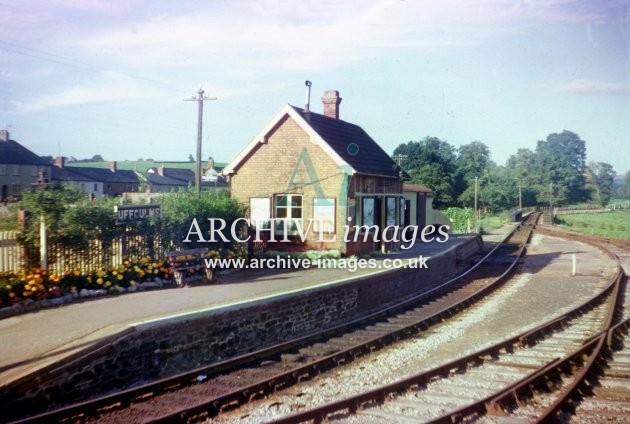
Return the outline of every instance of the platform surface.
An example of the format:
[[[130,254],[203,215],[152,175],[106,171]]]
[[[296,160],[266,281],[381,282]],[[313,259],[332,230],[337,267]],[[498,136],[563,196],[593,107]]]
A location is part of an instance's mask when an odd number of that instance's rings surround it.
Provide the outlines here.
[[[346,269],[325,269],[311,268],[272,272],[256,270],[244,270],[220,276],[218,284],[137,292],[73,302],[59,307],[30,312],[0,320],[0,387],[91,346],[106,338],[144,323],[174,318],[182,315],[228,307],[243,303],[306,290],[384,271],[384,269],[363,269],[352,272]],[[418,243],[409,250],[402,250],[376,259],[380,265],[386,259],[399,258],[404,260],[420,256],[429,257],[440,255],[470,240],[472,235],[454,235],[447,242]],[[501,234],[505,235],[513,227],[505,226],[492,239],[501,238]]]

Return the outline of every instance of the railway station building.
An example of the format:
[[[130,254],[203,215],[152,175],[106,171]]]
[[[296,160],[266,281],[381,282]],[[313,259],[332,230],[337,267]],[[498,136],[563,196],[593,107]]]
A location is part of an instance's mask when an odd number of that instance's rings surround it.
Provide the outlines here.
[[[337,249],[348,255],[398,247],[395,242],[383,243],[383,238],[390,239],[384,231],[404,224],[406,202],[403,193],[403,181],[409,177],[392,158],[358,125],[339,119],[341,98],[338,91],[331,90],[323,93],[323,114],[312,112],[308,104],[304,109],[287,104],[223,171],[230,181],[232,195],[249,207],[250,219],[255,222],[275,223],[277,231],[288,231],[293,240],[298,234],[298,224],[305,230],[313,222],[303,247],[310,249]],[[323,243],[320,231],[326,235]]]

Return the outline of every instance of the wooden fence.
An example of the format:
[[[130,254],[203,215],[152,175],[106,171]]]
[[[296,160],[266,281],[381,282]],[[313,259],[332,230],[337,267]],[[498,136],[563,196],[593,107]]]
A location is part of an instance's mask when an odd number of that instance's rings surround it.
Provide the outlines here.
[[[25,254],[24,250],[18,241],[19,231],[0,231],[0,272],[14,271],[24,268],[25,264],[24,257],[25,259]]]
[[[99,240],[90,240],[86,248],[82,249],[70,248],[49,242],[48,247],[48,270],[58,273],[78,269],[84,271],[94,271],[106,265],[120,265],[125,258],[132,257],[138,258],[144,256],[149,256],[153,258],[162,258],[165,252],[173,247],[166,244],[159,235],[142,235],[135,232],[133,228],[121,227],[120,235],[116,237],[110,245],[105,245]],[[0,272],[11,271],[15,272],[26,268],[39,266],[39,262],[29,264],[27,258],[29,256],[18,240],[19,231],[5,231],[0,233]],[[33,256],[37,256],[39,252],[34,252]]]

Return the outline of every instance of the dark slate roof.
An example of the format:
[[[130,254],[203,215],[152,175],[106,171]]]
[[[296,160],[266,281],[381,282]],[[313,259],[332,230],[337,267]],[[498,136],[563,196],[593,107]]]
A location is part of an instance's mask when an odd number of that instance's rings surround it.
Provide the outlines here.
[[[306,112],[300,108],[292,106],[332,149],[347,163],[359,173],[382,176],[394,177],[398,178],[400,174],[400,168],[392,158],[359,126],[342,120],[328,117],[324,115],[312,112]],[[404,177],[409,177],[405,172]]]
[[[138,184],[138,178],[134,171],[128,170],[117,170],[113,173],[110,169],[104,168],[80,167],[69,167],[59,168],[54,166],[52,170],[52,180],[71,181],[90,181],[108,183],[113,183]]]
[[[14,140],[9,140],[5,141],[0,141],[0,163],[7,164],[31,165],[44,166],[50,165],[50,163],[40,157]]]
[[[52,166],[51,173],[51,180],[60,181],[93,181],[92,179],[79,173],[80,172],[75,172],[73,167],[67,168],[69,167],[60,168],[56,166]]]

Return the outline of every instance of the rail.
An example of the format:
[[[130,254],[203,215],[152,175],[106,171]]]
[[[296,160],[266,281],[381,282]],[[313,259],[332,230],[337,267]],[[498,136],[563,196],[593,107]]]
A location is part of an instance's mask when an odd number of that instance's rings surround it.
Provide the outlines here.
[[[494,288],[498,287],[513,268],[524,251],[524,245],[530,237],[536,216],[530,216],[528,222],[519,225],[470,269],[440,285],[397,304],[344,324],[296,339],[174,376],[144,385],[132,388],[23,419],[17,422],[48,422],[80,416],[98,415],[100,411],[118,408],[186,386],[197,383],[199,375],[210,378],[226,371],[277,356],[281,353],[340,334],[357,325],[365,325],[431,298],[453,288],[491,257],[511,238],[519,231],[524,230],[527,234],[509,268],[497,279],[492,287],[466,297],[463,302],[449,310],[442,310],[427,319],[400,329],[386,336],[375,338],[361,345],[349,348],[303,367],[294,369],[288,374],[275,376],[260,382],[199,404],[185,410],[151,420],[153,422],[179,421],[185,418],[201,414],[214,415],[228,405],[239,404],[253,397],[268,393],[297,382],[302,378],[314,375],[337,364],[350,361],[357,357],[413,334],[456,313],[465,306],[482,297]]]

